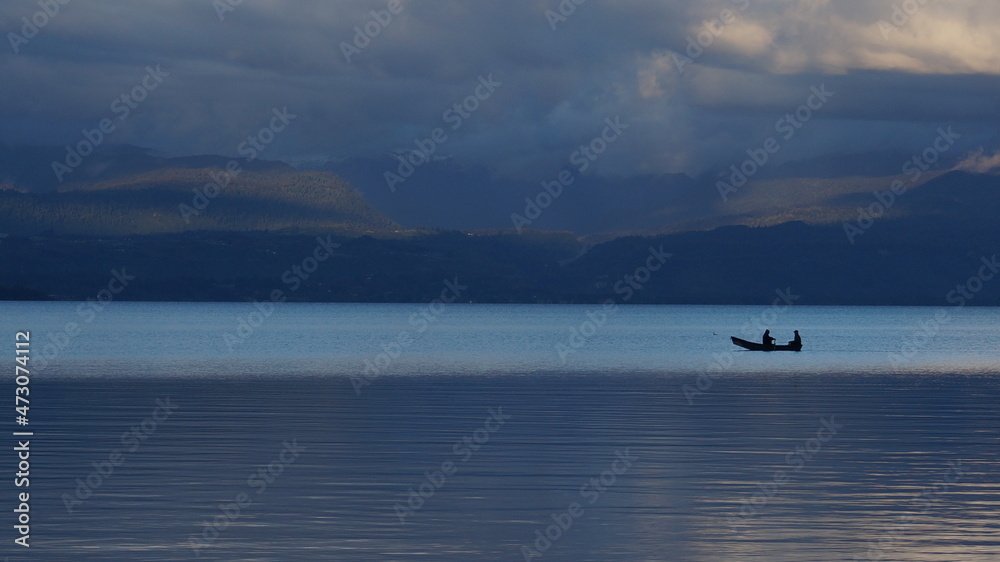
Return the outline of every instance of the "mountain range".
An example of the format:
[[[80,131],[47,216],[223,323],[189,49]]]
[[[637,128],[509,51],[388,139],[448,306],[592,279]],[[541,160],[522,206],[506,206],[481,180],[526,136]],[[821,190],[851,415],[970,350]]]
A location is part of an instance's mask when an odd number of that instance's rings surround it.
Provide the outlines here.
[[[672,254],[667,269],[630,294],[628,302],[733,303],[766,302],[776,289],[793,286],[812,304],[938,304],[978,261],[1000,251],[998,180],[993,174],[956,170],[954,160],[917,174],[902,172],[900,154],[846,155],[842,164],[815,162],[815,175],[796,162],[759,174],[733,192],[720,193],[718,176],[691,177],[681,174],[619,178],[560,171],[549,178],[571,177],[560,190],[444,160],[428,162],[391,191],[383,177],[396,159],[360,159],[295,167],[284,163],[210,156],[167,158],[133,147],[109,147],[92,155],[60,184],[50,166],[62,154],[55,148],[0,146],[0,234],[0,297],[80,299],[93,295],[111,269],[130,266],[140,280],[122,298],[130,300],[260,300],[324,236],[340,245],[334,260],[289,296],[293,300],[350,301],[429,301],[443,278],[470,280],[469,300],[481,302],[598,302],[615,296],[619,278],[640,268],[650,247]],[[987,284],[973,304],[1000,304],[1000,292]],[[531,220],[518,225],[513,214]]]

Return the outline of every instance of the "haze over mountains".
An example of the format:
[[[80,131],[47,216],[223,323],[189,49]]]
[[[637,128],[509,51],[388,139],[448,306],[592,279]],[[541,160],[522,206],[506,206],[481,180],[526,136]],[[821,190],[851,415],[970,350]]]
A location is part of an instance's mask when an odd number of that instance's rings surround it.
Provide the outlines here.
[[[359,233],[386,233],[403,229],[512,230],[530,229],[574,232],[576,236],[600,239],[622,235],[702,230],[729,225],[769,226],[795,220],[818,225],[856,220],[860,210],[876,202],[873,192],[889,190],[893,182],[901,182],[904,194],[891,202],[888,219],[910,216],[950,216],[963,219],[985,219],[993,205],[993,174],[974,172],[975,162],[960,163],[962,154],[951,154],[924,171],[911,163],[905,174],[902,166],[913,158],[893,152],[838,156],[764,169],[730,193],[718,183],[730,181],[726,173],[694,179],[684,174],[620,177],[576,173],[569,168],[560,171],[570,182],[559,186],[557,172],[546,181],[532,182],[504,177],[479,166],[464,166],[451,160],[435,160],[421,167],[403,183],[390,190],[383,175],[396,167],[395,158],[354,160],[295,168],[285,163],[260,160],[246,161],[211,155],[177,158],[157,157],[138,147],[117,147],[97,153],[62,184],[46,172],[62,149],[0,146],[0,202],[6,211],[0,214],[0,230],[30,234],[122,235],[209,230],[341,230]],[[231,161],[240,165],[236,176],[225,171]],[[799,175],[807,164],[815,167],[818,173]]]
[[[960,164],[958,154],[925,171],[903,174],[898,153],[845,158],[840,168],[854,174],[835,177],[793,177],[796,164],[761,174],[722,198],[717,178],[692,178],[682,174],[620,178],[577,175],[520,234],[511,222],[511,213],[525,214],[525,197],[536,201],[544,186],[506,179],[479,167],[463,167],[445,159],[425,165],[392,193],[381,178],[387,162],[364,159],[299,169],[280,162],[242,162],[235,177],[225,171],[233,159],[217,156],[162,158],[132,147],[118,147],[96,155],[61,186],[37,170],[57,149],[0,146],[0,231],[9,235],[0,242],[0,257],[12,266],[0,273],[5,298],[88,298],[112,269],[126,267],[141,279],[122,298],[156,300],[262,300],[322,237],[339,248],[332,262],[289,294],[293,300],[376,301],[429,300],[443,279],[456,277],[470,283],[469,300],[488,302],[599,302],[628,295],[628,302],[769,302],[775,290],[791,287],[813,304],[942,304],[956,271],[976,271],[978,259],[999,253],[1000,177],[968,170],[989,171],[989,156]],[[634,288],[621,281],[641,267],[652,248],[672,255],[665,272]],[[987,286],[972,304],[1000,304],[1000,289]],[[62,263],[57,272],[47,264]]]
[[[331,230],[345,233],[386,232],[398,227],[368,203],[346,183],[329,173],[296,171],[285,163],[235,160],[218,156],[159,158],[130,147],[95,155],[64,184],[53,183],[54,175],[38,174],[38,164],[55,153],[54,149],[0,148],[0,176],[9,188],[0,192],[0,230],[29,235],[43,233],[95,236],[117,236],[195,231],[234,231]],[[241,164],[235,172],[226,169],[231,161]]]

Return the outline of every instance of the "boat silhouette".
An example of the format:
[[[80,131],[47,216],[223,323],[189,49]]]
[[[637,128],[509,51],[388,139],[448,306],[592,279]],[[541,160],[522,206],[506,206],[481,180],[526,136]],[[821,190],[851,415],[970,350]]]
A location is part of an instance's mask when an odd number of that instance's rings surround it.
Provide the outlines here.
[[[759,342],[752,342],[735,337],[731,337],[732,342],[736,345],[752,351],[801,351],[802,345],[793,343],[773,345],[767,346]]]

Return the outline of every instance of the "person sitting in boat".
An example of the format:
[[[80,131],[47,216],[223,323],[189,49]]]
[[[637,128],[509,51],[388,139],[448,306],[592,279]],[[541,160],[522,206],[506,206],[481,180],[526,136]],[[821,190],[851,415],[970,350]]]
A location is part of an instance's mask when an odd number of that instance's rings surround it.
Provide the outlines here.
[[[795,348],[801,349],[802,345],[802,341],[798,330],[794,330],[794,339],[789,342],[789,345]]]
[[[774,344],[776,340],[770,335],[770,331],[766,330],[763,335],[763,345],[767,348],[773,348]]]

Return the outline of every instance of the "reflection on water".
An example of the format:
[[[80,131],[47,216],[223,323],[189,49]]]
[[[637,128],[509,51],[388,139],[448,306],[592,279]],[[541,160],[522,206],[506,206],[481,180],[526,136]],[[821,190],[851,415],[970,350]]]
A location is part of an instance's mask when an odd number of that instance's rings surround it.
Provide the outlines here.
[[[345,378],[231,379],[73,379],[38,381],[32,489],[36,554],[55,559],[190,560],[198,539],[203,560],[426,560],[523,559],[521,547],[536,548],[536,539],[576,502],[582,511],[543,553],[549,560],[839,560],[862,556],[882,539],[882,560],[995,560],[1000,553],[998,449],[1000,384],[989,376],[754,375],[720,380],[692,406],[682,398],[683,376],[551,375],[382,377],[357,396]],[[178,407],[88,498],[67,514],[64,499],[115,449],[122,449],[122,434],[151,415],[158,399],[168,396]],[[932,497],[922,491],[943,482],[957,462],[961,477]],[[620,476],[612,470],[621,451],[635,460]],[[280,458],[288,442],[303,450],[290,464]],[[235,516],[231,506],[242,492],[253,501]],[[843,426],[815,441],[824,419]],[[210,541],[199,538],[213,520],[220,533]],[[274,482],[265,483],[258,471],[270,465]],[[489,424],[490,408],[510,418]],[[773,486],[778,470],[787,472],[787,481]],[[429,496],[420,504],[409,490]]]
[[[933,309],[791,308],[771,327],[776,336],[800,328],[808,349],[800,354],[728,353],[730,329],[763,310],[755,307],[625,307],[561,365],[555,348],[586,315],[588,307],[452,307],[361,388],[355,377],[406,329],[414,306],[302,305],[282,308],[232,353],[223,341],[247,306],[138,304],[112,305],[61,349],[32,381],[32,556],[7,545],[2,552],[13,560],[413,560],[767,560],[996,560],[1000,555],[1000,380],[997,376],[998,316],[994,309],[953,310],[954,321],[919,349],[905,369],[894,372],[886,358]],[[0,330],[31,329],[38,346],[74,316],[74,306],[62,303],[0,304]],[[698,381],[712,361],[725,361],[728,366]]]

